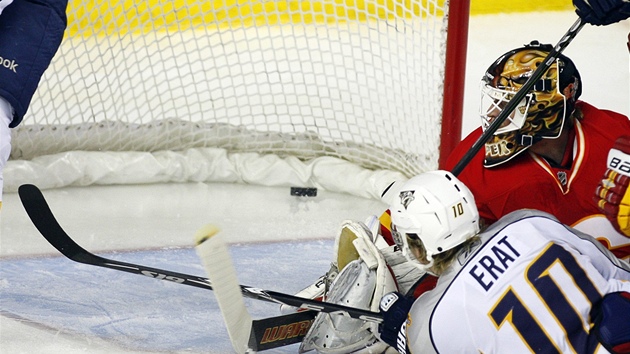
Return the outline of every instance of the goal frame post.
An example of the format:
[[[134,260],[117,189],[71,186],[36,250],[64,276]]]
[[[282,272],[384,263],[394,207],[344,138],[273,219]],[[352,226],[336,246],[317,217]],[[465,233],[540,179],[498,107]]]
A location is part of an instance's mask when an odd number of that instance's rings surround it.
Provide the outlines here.
[[[470,0],[451,0],[449,4],[448,33],[447,31],[444,85],[444,95],[442,105],[442,115],[439,164],[439,168],[444,169],[448,156],[461,140],[462,128],[466,65],[470,10]]]

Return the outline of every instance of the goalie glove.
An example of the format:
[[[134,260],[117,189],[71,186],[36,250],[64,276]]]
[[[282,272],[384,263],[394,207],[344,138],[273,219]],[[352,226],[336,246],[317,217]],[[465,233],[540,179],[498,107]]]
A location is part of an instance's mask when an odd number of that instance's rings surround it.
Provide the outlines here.
[[[607,25],[627,19],[630,15],[630,0],[573,0],[573,4],[576,9],[576,13],[585,21],[593,25]]]
[[[413,298],[407,298],[399,292],[392,292],[382,296],[379,307],[380,312],[383,316],[383,321],[378,328],[380,340],[397,349],[399,353],[404,354],[410,353],[407,343],[406,329],[408,314],[414,302]]]
[[[594,198],[600,210],[609,220],[615,229],[621,233],[630,237],[630,191],[628,188],[630,181],[630,137],[626,136],[618,138],[608,155],[607,169],[600,184],[596,189]]]

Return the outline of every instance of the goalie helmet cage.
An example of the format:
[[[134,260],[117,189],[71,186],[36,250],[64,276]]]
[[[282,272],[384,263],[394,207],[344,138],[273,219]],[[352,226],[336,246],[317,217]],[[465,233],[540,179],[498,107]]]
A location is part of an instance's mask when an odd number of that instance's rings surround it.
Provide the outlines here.
[[[71,0],[68,7],[68,25],[62,45],[43,77],[23,123],[12,131],[12,156],[5,170],[5,191],[15,191],[20,183],[33,183],[45,188],[73,185],[193,181],[242,181],[268,185],[297,184],[293,181],[279,181],[282,175],[300,176],[303,185],[324,186],[302,172],[237,174],[247,169],[239,165],[258,157],[268,165],[272,155],[291,165],[305,164],[307,173],[313,173],[313,160],[349,162],[368,171],[393,171],[378,188],[385,188],[394,176],[406,178],[437,167],[460,139],[469,8],[469,0],[326,0],[261,2],[256,0],[86,1]],[[348,186],[331,187],[327,189],[349,191]],[[263,175],[272,180],[255,180]],[[349,183],[356,184],[356,174]]]

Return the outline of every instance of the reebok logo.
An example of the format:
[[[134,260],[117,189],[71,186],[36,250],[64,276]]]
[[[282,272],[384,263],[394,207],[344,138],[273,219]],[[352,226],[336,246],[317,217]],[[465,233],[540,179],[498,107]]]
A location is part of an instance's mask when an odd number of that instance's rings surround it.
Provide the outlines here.
[[[17,73],[16,69],[18,66],[18,64],[13,60],[6,59],[0,56],[0,66],[4,67],[14,72],[15,73]]]

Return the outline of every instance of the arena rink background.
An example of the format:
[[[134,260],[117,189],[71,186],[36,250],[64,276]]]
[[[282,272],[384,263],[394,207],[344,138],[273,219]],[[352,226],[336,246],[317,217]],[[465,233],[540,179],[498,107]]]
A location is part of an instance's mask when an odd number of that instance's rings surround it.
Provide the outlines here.
[[[364,19],[369,15],[383,17],[386,9],[400,13],[403,8],[408,8],[409,1],[378,0],[367,5],[365,0],[296,1],[215,0],[201,3],[197,1],[187,0],[168,1],[164,0],[149,0],[139,5],[129,0],[120,2],[110,1],[87,1],[71,0],[68,6],[68,36],[97,34],[104,35],[121,34],[120,31],[144,32],[159,28],[171,30],[183,30],[199,26],[204,23],[226,24],[249,26],[261,20],[270,25],[283,24],[294,22],[304,23],[333,21],[332,16]],[[567,0],[473,0],[470,6],[470,14],[474,15],[521,12],[530,12],[565,11],[573,9],[571,1]],[[422,0],[428,7],[440,9],[444,6],[444,0]],[[147,21],[152,21],[152,26],[146,26]],[[418,14],[418,8],[413,8],[414,14]],[[364,9],[359,11],[351,9]]]

